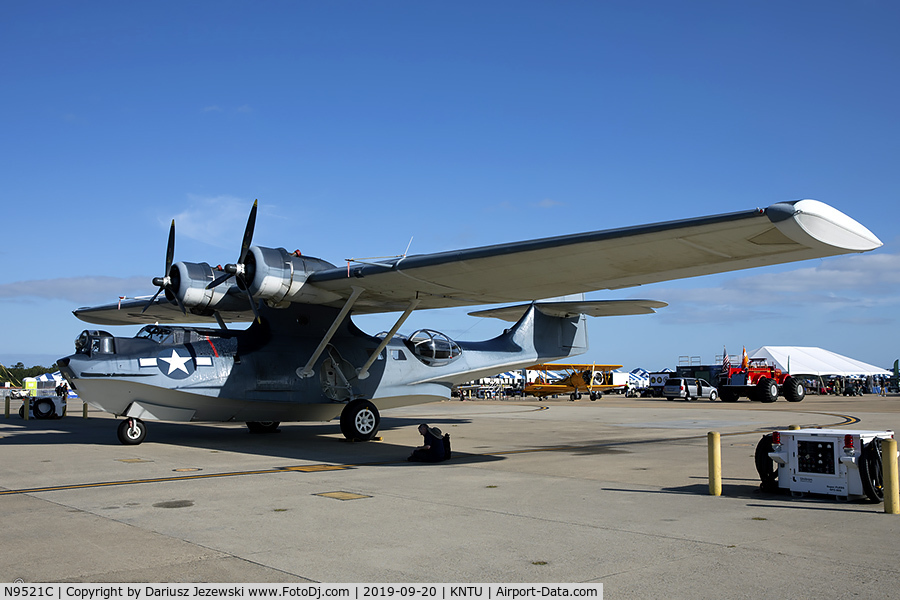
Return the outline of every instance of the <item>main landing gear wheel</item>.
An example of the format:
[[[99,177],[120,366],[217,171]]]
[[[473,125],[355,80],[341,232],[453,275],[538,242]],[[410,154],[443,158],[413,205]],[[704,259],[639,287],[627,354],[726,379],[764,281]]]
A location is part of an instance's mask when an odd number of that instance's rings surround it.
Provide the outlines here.
[[[367,400],[359,399],[349,402],[340,415],[340,424],[342,433],[349,441],[367,441],[373,439],[377,433],[380,422],[380,415],[374,404]]]
[[[281,422],[271,421],[267,421],[265,422],[246,422],[246,424],[250,433],[258,434],[269,433],[274,433],[279,431],[278,428]]]
[[[125,445],[137,445],[143,442],[147,433],[146,425],[140,420],[135,418],[128,418],[120,423],[117,430],[118,440]]]

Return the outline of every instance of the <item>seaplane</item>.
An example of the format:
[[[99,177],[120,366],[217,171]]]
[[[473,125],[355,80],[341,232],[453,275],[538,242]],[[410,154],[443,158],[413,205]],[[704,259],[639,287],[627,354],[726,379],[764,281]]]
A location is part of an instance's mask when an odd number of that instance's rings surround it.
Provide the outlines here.
[[[350,440],[370,441],[378,432],[382,410],[448,399],[454,385],[502,372],[573,357],[588,351],[587,317],[652,314],[666,302],[641,299],[585,299],[584,293],[628,288],[656,282],[873,250],[883,245],[867,228],[828,204],[806,199],[724,214],[358,263],[339,265],[295,251],[252,244],[258,204],[252,204],[237,261],[218,268],[204,262],[174,262],[175,222],[170,227],[163,274],[153,279],[155,295],[73,310],[76,317],[99,328],[85,330],[76,338],[75,351],[56,363],[72,390],[92,406],[120,417],[118,441],[129,446],[145,441],[148,421],[245,423],[251,433],[275,432],[283,422],[339,420],[341,433]],[[399,330],[414,311],[473,306],[472,317],[495,317],[513,324],[492,339],[466,342],[426,328],[401,336]],[[366,333],[353,322],[354,315],[398,313],[392,328],[379,336]],[[145,326],[133,337],[115,336],[105,328],[138,324]],[[228,323],[251,323],[244,328],[229,328]]]

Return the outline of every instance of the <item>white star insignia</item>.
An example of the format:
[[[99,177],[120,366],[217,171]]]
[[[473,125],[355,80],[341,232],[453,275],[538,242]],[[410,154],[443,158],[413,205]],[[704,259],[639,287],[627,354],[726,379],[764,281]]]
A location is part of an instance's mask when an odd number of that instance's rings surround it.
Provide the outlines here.
[[[170,358],[159,357],[159,360],[166,362],[169,366],[167,375],[171,375],[174,371],[178,370],[182,371],[186,374],[190,374],[185,364],[191,360],[190,356],[182,357],[174,350],[172,350],[172,354]]]

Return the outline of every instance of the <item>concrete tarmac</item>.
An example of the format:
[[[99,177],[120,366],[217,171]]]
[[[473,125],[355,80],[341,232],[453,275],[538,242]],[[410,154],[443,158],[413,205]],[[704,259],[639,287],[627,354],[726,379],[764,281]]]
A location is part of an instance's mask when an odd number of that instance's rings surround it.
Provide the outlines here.
[[[58,421],[0,419],[0,497],[3,549],[0,580],[36,582],[602,582],[605,598],[893,597],[900,582],[900,515],[885,515],[881,503],[761,492],[752,455],[763,432],[792,425],[900,431],[900,397],[808,397],[800,404],[682,402],[605,396],[601,401],[453,401],[383,411],[379,442],[345,443],[336,423],[286,424],[278,434],[252,435],[242,425],[149,423],[147,441],[137,447],[118,444],[113,417],[94,411],[84,421],[79,402],[70,403],[70,416]],[[415,427],[424,421],[451,434],[454,458],[442,464],[409,463],[404,459],[421,440]],[[722,432],[723,496],[708,496],[706,433]]]

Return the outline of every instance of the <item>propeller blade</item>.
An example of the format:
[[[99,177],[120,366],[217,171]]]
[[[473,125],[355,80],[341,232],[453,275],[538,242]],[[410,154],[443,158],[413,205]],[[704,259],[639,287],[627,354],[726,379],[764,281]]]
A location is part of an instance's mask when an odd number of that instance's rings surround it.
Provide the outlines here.
[[[186,309],[183,303],[179,297],[177,296],[178,295],[173,293],[173,297],[174,297],[178,306],[183,314],[184,315],[186,315]]]
[[[223,283],[234,275],[231,273],[226,272],[214,280],[206,286],[206,289],[211,289]]]
[[[244,291],[247,296],[249,303],[254,314],[255,320],[260,323],[262,322],[257,306],[257,302],[253,298],[249,291],[245,285]]]
[[[171,223],[167,245],[166,258],[164,277],[167,277],[173,262],[175,246],[175,220],[173,219]]]
[[[250,247],[252,243],[252,239],[254,231],[258,205],[258,199],[255,200],[250,213],[243,237],[241,253],[239,258],[238,263],[243,264],[245,260]]]
[[[165,271],[162,277],[153,278],[152,283],[158,286],[157,291],[144,307],[141,312],[143,314],[156,300],[163,291],[171,292],[183,314],[186,314],[186,310],[181,300],[177,296],[171,286],[170,271],[174,260],[175,242],[175,220],[173,219],[171,223],[168,237],[165,261]]]
[[[175,234],[175,220],[173,219],[171,223],[168,237],[165,261],[165,270],[163,276],[152,279],[153,284],[158,286],[157,291],[144,307],[141,312],[143,314],[156,300],[160,293],[168,289],[169,279],[169,272],[174,258]]]
[[[160,287],[153,296],[144,307],[141,312],[142,315],[155,301],[159,295],[163,290],[163,289],[164,288]]]

